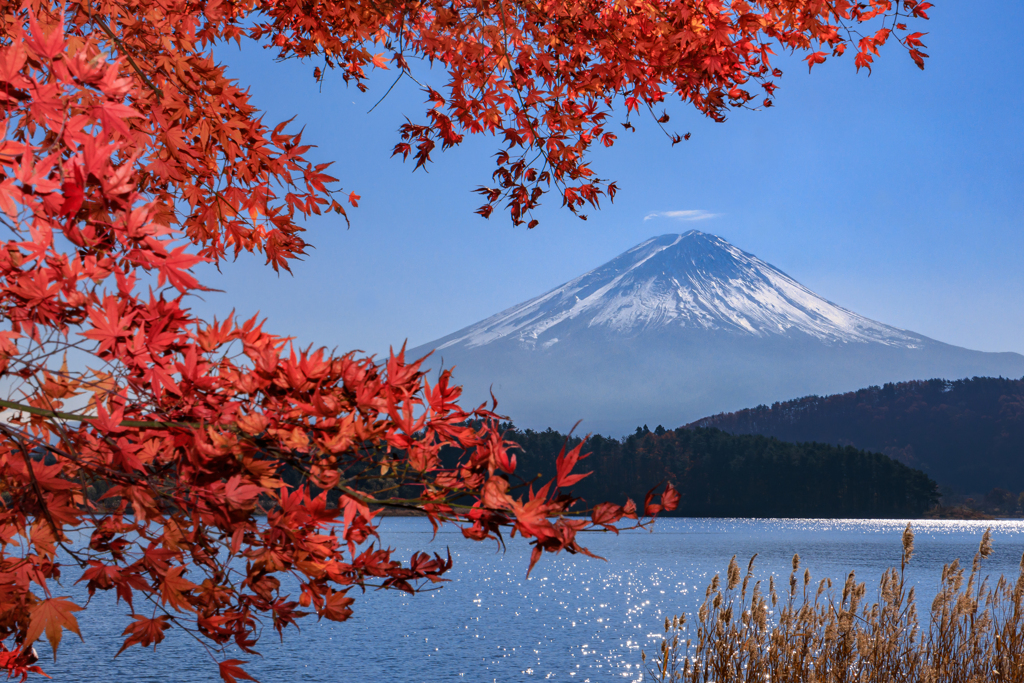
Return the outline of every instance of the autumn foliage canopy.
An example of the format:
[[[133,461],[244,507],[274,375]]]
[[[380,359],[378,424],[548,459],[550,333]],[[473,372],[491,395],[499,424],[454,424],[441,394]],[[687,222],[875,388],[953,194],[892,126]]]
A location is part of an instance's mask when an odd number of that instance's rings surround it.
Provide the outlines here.
[[[810,67],[851,47],[856,66],[869,68],[883,43],[897,41],[923,66],[921,35],[905,24],[926,16],[929,3],[831,0],[423,0],[237,0],[0,0],[0,105],[5,136],[0,151],[0,219],[7,234],[0,250],[0,516],[0,667],[17,678],[39,671],[29,646],[45,633],[56,652],[63,630],[80,631],[74,614],[84,607],[60,595],[60,585],[82,581],[90,592],[113,591],[133,618],[122,647],[159,644],[168,628],[187,629],[208,646],[225,680],[248,679],[240,660],[223,658],[226,646],[253,653],[264,624],[282,632],[305,613],[340,621],[351,615],[355,587],[415,590],[443,579],[452,559],[423,553],[399,560],[377,536],[377,510],[389,506],[415,509],[477,541],[517,533],[532,542],[532,564],[545,552],[585,552],[577,533],[673,509],[679,497],[670,485],[641,505],[604,503],[581,510],[570,494],[580,448],[561,454],[555,481],[525,483],[516,476],[515,446],[504,439],[493,406],[464,409],[448,372],[433,382],[401,352],[380,360],[295,347],[256,319],[200,319],[189,310],[190,297],[204,290],[194,267],[257,254],[277,271],[305,252],[301,221],[356,204],[287,124],[269,125],[212,55],[216,45],[253,40],[283,57],[308,60],[315,79],[335,78],[363,91],[373,69],[414,78],[409,59],[427,59],[446,82],[425,86],[426,115],[398,130],[394,153],[423,166],[437,149],[459,144],[467,133],[491,133],[501,144],[493,177],[481,189],[484,217],[501,203],[513,222],[535,224],[530,211],[551,191],[574,213],[615,193],[615,184],[596,177],[587,160],[591,145],[609,146],[639,112],[665,126],[669,103],[686,104],[719,121],[730,107],[770,107],[780,72],[770,62],[777,49],[802,51]],[[462,455],[442,463],[442,448]]]

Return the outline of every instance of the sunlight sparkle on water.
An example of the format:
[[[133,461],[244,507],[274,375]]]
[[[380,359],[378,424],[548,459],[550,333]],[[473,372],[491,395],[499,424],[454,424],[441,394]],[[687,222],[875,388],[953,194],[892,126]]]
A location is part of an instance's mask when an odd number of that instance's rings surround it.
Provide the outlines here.
[[[585,544],[608,562],[568,555],[545,556],[527,580],[528,548],[516,539],[503,554],[490,545],[467,542],[459,533],[439,533],[432,543],[429,523],[415,518],[388,518],[380,534],[406,558],[415,549],[452,551],[455,567],[441,590],[413,597],[399,593],[371,592],[357,598],[353,618],[345,623],[300,621],[302,632],[286,632],[283,646],[270,637],[260,642],[261,658],[238,656],[251,661],[247,668],[257,679],[316,683],[355,680],[385,680],[396,683],[436,683],[446,681],[640,681],[640,650],[652,653],[659,648],[665,617],[695,612],[714,573],[724,572],[733,554],[742,565],[756,552],[755,578],[788,577],[794,552],[817,579],[842,579],[850,569],[871,586],[885,568],[899,563],[904,520],[658,520],[654,531],[588,536]],[[66,637],[57,665],[49,667],[58,683],[99,683],[114,679],[164,683],[165,663],[173,663],[176,680],[217,683],[216,669],[184,638],[172,630],[156,652],[135,648],[114,659],[127,618],[107,595],[98,594],[80,620],[85,643]],[[914,521],[916,552],[907,575],[917,585],[919,604],[929,605],[943,563],[958,557],[969,562],[986,527],[992,526],[995,554],[984,564],[991,574],[1015,574],[1024,548],[1024,521]],[[84,586],[65,585],[65,592],[84,600]]]

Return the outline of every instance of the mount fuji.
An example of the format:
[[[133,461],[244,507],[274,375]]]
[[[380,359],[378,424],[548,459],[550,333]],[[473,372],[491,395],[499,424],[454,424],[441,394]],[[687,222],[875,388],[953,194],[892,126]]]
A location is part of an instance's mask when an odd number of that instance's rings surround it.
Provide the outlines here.
[[[498,412],[511,416],[518,427],[567,429],[582,418],[582,430],[619,436],[642,424],[676,427],[704,416],[807,395],[839,393],[871,385],[915,379],[997,375],[1017,377],[1024,375],[1024,356],[1014,353],[986,353],[952,346],[866,318],[827,301],[776,268],[717,236],[694,231],[651,238],[599,267],[555,289],[407,353],[413,359],[433,351],[427,367],[455,367],[454,379],[465,387],[463,406],[484,402],[492,389],[499,401]]]

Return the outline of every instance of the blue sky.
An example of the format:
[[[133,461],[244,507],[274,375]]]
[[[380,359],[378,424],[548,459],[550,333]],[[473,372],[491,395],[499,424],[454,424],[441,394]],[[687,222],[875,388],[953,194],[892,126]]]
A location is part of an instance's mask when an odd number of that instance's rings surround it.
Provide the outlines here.
[[[737,111],[718,125],[677,104],[672,110],[675,130],[693,133],[689,141],[673,147],[651,121],[595,157],[595,171],[618,182],[620,195],[583,223],[559,207],[553,195],[539,213],[541,225],[532,231],[513,227],[503,213],[486,220],[472,213],[481,201],[470,191],[489,180],[497,140],[480,136],[436,157],[427,174],[389,156],[404,118],[422,119],[424,97],[416,85],[405,79],[371,114],[367,112],[392,82],[388,71],[364,95],[328,75],[321,92],[312,79],[312,64],[276,63],[260,48],[222,49],[218,55],[274,122],[295,116],[317,162],[334,160],[333,172],[345,189],[363,196],[349,229],[337,215],[309,221],[307,239],[317,248],[288,275],[278,276],[252,256],[224,266],[223,273],[205,272],[204,281],[225,291],[206,295],[196,306],[204,314],[263,312],[273,332],[294,335],[302,342],[379,353],[408,339],[411,347],[442,336],[569,280],[651,236],[695,228],[719,235],[776,266],[831,301],[877,320],[954,344],[982,350],[1024,352],[1024,119],[1021,108],[1024,76],[1017,65],[1024,2],[939,2],[921,28],[930,58],[922,73],[900,49],[886,48],[870,75],[855,72],[851,54],[816,67],[811,75],[799,59],[785,58],[775,108],[758,112]]]

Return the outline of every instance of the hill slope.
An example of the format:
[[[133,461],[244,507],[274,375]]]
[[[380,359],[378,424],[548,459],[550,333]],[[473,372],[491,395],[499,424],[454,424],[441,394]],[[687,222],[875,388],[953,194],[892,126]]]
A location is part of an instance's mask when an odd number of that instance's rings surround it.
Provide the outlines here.
[[[690,427],[715,427],[736,434],[762,434],[788,441],[815,441],[880,451],[926,473],[942,485],[964,494],[984,493],[996,487],[1018,492],[1024,489],[1024,380],[989,378],[951,381],[937,379],[875,386],[849,393],[822,397],[814,396],[708,417],[694,422]]]

